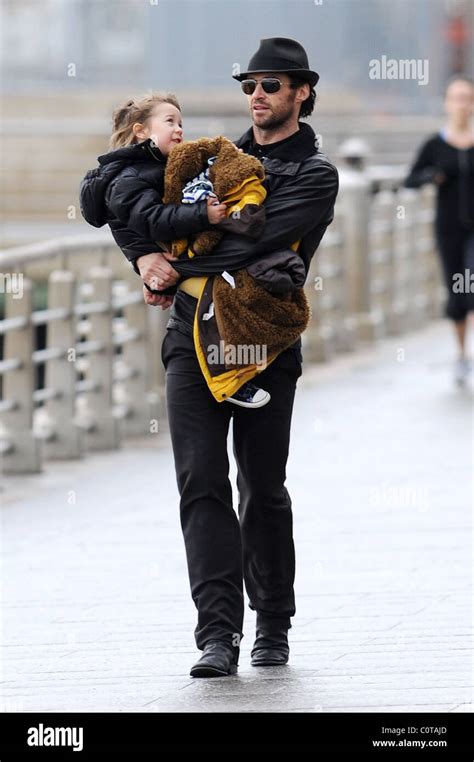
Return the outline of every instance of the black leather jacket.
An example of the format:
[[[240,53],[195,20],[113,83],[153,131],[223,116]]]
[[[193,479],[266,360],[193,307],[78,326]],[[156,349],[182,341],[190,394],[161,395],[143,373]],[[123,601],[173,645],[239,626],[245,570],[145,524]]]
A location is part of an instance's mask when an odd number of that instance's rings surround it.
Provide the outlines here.
[[[327,227],[333,220],[335,202],[339,187],[339,179],[337,169],[315,144],[316,136],[311,127],[300,121],[298,131],[284,141],[263,148],[264,155],[254,146],[252,127],[235,143],[238,147],[259,157],[264,164],[266,176],[265,183],[268,195],[265,201],[266,224],[263,233],[256,242],[240,236],[226,235],[212,253],[212,257],[229,257],[240,252],[242,263],[243,267],[265,254],[290,247],[295,241],[300,240],[299,252],[308,271],[311,258],[317,249]]]

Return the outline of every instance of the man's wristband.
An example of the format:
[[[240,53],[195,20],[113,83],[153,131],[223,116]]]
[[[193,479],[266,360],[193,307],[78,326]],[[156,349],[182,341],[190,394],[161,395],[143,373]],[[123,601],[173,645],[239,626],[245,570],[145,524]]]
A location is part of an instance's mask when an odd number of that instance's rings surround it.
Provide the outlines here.
[[[175,294],[177,290],[177,286],[176,284],[164,290],[160,290],[152,289],[148,284],[144,282],[145,287],[146,287],[149,292],[155,295],[161,295],[166,296],[173,295]]]

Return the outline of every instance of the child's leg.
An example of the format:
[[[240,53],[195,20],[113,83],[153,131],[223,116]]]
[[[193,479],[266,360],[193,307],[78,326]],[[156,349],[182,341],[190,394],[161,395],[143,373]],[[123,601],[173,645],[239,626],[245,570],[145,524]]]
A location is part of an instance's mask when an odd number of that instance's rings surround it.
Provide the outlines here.
[[[252,383],[247,373],[247,380],[236,386],[233,382],[232,373],[241,375],[243,370],[255,366],[255,362],[251,363],[248,353],[250,348],[245,346],[245,356],[241,347],[232,347],[226,346],[219,331],[218,321],[211,296],[212,292],[210,288],[199,303],[197,311],[197,323],[199,340],[196,348],[202,371],[211,392],[218,401],[226,401],[247,408],[258,408],[268,403],[271,398],[269,393]],[[232,391],[227,391],[230,384]],[[255,370],[255,376],[259,371]]]

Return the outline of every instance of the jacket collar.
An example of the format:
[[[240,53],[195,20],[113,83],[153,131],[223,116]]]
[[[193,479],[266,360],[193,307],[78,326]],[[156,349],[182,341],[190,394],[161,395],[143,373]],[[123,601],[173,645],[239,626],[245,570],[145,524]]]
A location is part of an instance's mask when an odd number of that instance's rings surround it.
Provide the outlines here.
[[[109,152],[98,157],[99,164],[104,165],[116,161],[121,161],[129,163],[144,161],[158,161],[166,164],[166,159],[161,152],[155,145],[151,139],[148,139],[143,142],[116,149]]]
[[[269,143],[268,150],[268,157],[272,159],[278,159],[284,162],[301,162],[318,151],[316,136],[312,128],[307,124],[303,122],[299,122],[299,130],[289,137],[280,143],[275,145],[273,151]],[[237,147],[241,148],[245,151],[248,151],[254,143],[253,127],[250,127],[236,142]]]

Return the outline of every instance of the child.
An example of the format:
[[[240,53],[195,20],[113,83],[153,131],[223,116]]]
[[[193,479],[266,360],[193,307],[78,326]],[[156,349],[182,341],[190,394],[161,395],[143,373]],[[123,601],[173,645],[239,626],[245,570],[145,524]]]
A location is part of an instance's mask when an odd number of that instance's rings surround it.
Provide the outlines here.
[[[140,256],[178,246],[187,260],[196,253],[186,245],[193,240],[216,241],[216,225],[225,221],[226,230],[236,229],[243,234],[258,235],[259,226],[251,223],[246,231],[248,216],[241,220],[239,215],[235,221],[230,218],[235,194],[230,193],[228,207],[212,195],[201,201],[198,196],[192,199],[194,203],[180,203],[184,198],[173,198],[174,203],[163,203],[165,176],[169,154],[184,140],[179,103],[173,95],[152,94],[143,98],[129,101],[114,113],[114,131],[111,138],[111,152],[99,157],[100,167],[87,173],[81,186],[81,209],[86,220],[97,227],[108,223],[117,243],[138,272],[135,261]],[[199,332],[204,326],[196,326],[196,319],[194,335],[198,358],[210,390],[218,401],[227,401],[246,407],[260,407],[268,403],[271,395],[248,381],[260,371],[255,365],[239,370],[222,367],[210,370],[199,342]],[[209,320],[204,329],[208,335],[220,335],[217,329],[212,333],[212,288],[205,290],[207,277],[191,278],[181,284],[191,294],[188,284],[200,289],[193,294],[198,300],[197,314],[203,293],[207,296],[207,312],[200,312],[200,320]],[[266,194],[260,181],[263,177],[263,169],[256,158],[240,154],[260,174],[251,199],[258,203],[248,205],[247,210],[259,212],[254,219],[264,222],[261,204]],[[223,313],[227,294],[222,295],[222,284],[218,289],[216,283],[217,300]],[[188,181],[193,179],[192,163],[186,176]],[[237,148],[227,141],[234,153]],[[197,162],[195,169],[204,168]],[[233,306],[231,313],[234,318],[236,313]]]

